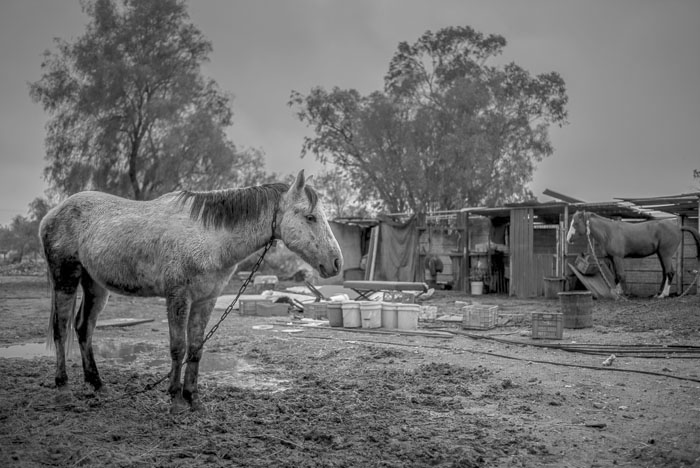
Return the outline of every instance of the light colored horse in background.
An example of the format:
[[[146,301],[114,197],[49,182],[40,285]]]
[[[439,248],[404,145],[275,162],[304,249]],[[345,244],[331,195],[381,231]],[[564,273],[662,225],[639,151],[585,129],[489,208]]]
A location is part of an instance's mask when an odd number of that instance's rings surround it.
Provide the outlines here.
[[[670,292],[670,286],[675,273],[672,257],[678,248],[682,239],[682,232],[690,232],[694,237],[698,251],[698,257],[700,261],[700,235],[697,230],[686,226],[680,227],[673,219],[661,220],[654,220],[637,223],[632,223],[612,220],[591,212],[577,211],[572,218],[571,224],[567,236],[567,240],[570,244],[576,236],[588,236],[595,241],[595,246],[599,248],[602,256],[612,261],[614,267],[615,281],[622,290],[622,294],[628,294],[624,264],[624,258],[641,258],[656,254],[660,262],[663,274],[658,297],[667,297]]]
[[[342,269],[342,255],[316,192],[307,185],[301,170],[292,186],[275,184],[208,192],[173,192],[151,201],[133,201],[98,192],[84,192],[73,195],[49,212],[42,221],[39,230],[53,291],[48,340],[55,343],[57,362],[55,379],[59,399],[70,398],[66,369],[65,354],[69,323],[73,318],[81,353],[85,381],[100,392],[103,388],[92,350],[92,336],[98,315],[105,307],[110,291],[128,295],[165,297],[170,339],[171,370],[168,391],[172,398],[171,413],[201,408],[197,387],[198,368],[202,353],[204,333],[216,300],[229,281],[238,262],[267,244],[271,238],[281,239],[286,246],[326,277],[337,275]],[[76,314],[76,295],[79,284],[83,292],[82,302]],[[188,359],[182,384],[181,372],[185,355]]]

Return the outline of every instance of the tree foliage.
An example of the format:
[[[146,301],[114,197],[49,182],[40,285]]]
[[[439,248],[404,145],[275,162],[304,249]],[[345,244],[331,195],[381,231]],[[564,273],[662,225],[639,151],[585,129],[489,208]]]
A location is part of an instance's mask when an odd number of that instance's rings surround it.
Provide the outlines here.
[[[490,206],[504,202],[522,200],[531,196],[526,184],[531,180],[536,163],[554,152],[547,131],[551,124],[564,125],[567,116],[566,105],[568,100],[563,79],[556,71],[534,76],[513,62],[500,66],[490,64],[507,44],[503,36],[482,34],[469,27],[449,27],[434,33],[428,31],[413,44],[401,42],[390,63],[383,90],[364,96],[352,89],[314,87],[307,96],[293,90],[289,104],[297,109],[297,117],[315,130],[315,136],[306,138],[302,154],[312,153],[322,162],[333,162],[348,174],[361,195],[380,198],[388,211],[410,211],[447,210],[470,206]]]
[[[244,176],[253,179],[264,176],[261,154],[257,152],[239,152],[225,134],[225,129],[232,124],[231,97],[219,90],[215,82],[201,76],[201,64],[207,60],[212,45],[190,21],[184,0],[85,0],[82,8],[89,18],[84,34],[72,42],[56,39],[56,51],[45,51],[41,78],[30,85],[30,96],[52,116],[47,126],[45,177],[60,191],[68,194],[87,189],[97,189],[137,199],[147,199],[183,187],[217,188],[239,183]]]
[[[346,172],[337,167],[333,167],[325,170],[316,176],[312,182],[314,186],[322,195],[327,212],[330,219],[355,217],[357,218],[370,217],[376,214],[376,200],[373,202],[364,197],[364,202],[361,202],[357,192],[355,190],[349,177]]]
[[[36,198],[29,205],[29,212],[27,217],[20,215],[16,215],[12,220],[9,226],[0,226],[0,253],[5,254],[12,251],[16,254],[12,261],[21,262],[25,255],[29,253],[39,254],[40,248],[40,244],[38,236],[39,223],[51,208],[49,201],[43,198]]]

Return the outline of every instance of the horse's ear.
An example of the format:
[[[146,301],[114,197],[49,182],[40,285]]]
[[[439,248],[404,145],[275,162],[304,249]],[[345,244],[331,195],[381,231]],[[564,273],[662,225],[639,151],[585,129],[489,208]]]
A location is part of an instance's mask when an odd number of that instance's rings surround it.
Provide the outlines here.
[[[301,191],[304,187],[305,186],[304,169],[300,170],[297,176],[295,181],[294,186],[297,191]]]

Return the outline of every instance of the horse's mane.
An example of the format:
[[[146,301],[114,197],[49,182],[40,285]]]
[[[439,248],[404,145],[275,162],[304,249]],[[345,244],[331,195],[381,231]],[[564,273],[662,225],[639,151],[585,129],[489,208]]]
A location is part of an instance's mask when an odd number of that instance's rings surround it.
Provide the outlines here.
[[[266,209],[277,206],[283,193],[289,190],[289,185],[282,183],[272,183],[263,185],[253,186],[237,189],[231,189],[199,192],[195,191],[181,191],[178,197],[178,201],[184,204],[191,199],[190,217],[194,220],[200,220],[205,227],[212,228],[232,228],[239,224],[257,220]],[[305,192],[313,210],[318,202],[318,195],[312,187],[305,185]]]

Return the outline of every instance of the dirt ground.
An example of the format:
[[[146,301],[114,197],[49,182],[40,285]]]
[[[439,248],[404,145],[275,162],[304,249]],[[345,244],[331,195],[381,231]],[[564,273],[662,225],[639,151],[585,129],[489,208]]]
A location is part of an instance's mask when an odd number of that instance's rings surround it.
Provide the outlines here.
[[[113,296],[100,319],[130,317],[154,319],[140,326],[97,328],[94,339],[101,373],[111,391],[107,397],[97,396],[83,384],[79,357],[70,357],[69,374],[75,399],[70,405],[54,403],[54,357],[0,358],[0,466],[191,467],[209,466],[294,467],[393,467],[416,466],[465,467],[679,467],[700,466],[700,348],[700,302],[697,295],[659,301],[649,300],[595,302],[592,329],[565,329],[563,341],[533,340],[530,336],[529,312],[559,310],[558,300],[522,300],[491,296],[480,298],[483,303],[498,304],[503,313],[524,315],[525,322],[486,331],[467,331],[457,327],[437,336],[303,328],[285,318],[230,315],[207,344],[199,383],[206,412],[171,416],[165,383],[143,393],[143,387],[169,371],[164,301]],[[0,277],[0,346],[43,341],[48,321],[49,297],[45,277]],[[472,299],[464,294],[440,291],[423,304],[438,306],[438,314],[455,312],[455,301]],[[131,343],[134,357],[100,358],[100,345]],[[594,354],[557,349],[558,345],[577,347]],[[609,368],[601,365],[610,354],[618,356]],[[438,328],[437,323],[421,323],[421,330]],[[646,349],[652,357],[636,357]],[[206,370],[206,360],[217,365]]]

